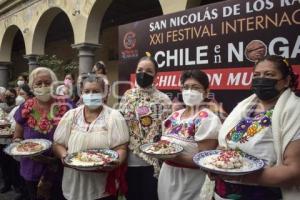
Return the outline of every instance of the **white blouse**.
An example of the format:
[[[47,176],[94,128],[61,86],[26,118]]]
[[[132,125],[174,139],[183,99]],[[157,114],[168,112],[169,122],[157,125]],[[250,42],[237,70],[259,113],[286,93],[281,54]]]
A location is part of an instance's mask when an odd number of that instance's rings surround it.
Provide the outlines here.
[[[97,118],[90,124],[85,121],[84,114],[84,105],[67,112],[61,120],[54,134],[54,142],[64,145],[66,147],[69,154],[83,150],[94,148],[113,148],[129,141],[129,135],[126,123],[122,115],[118,111],[103,105],[103,109]],[[64,170],[62,187],[65,198],[75,200],[81,199],[92,200],[108,196],[105,192],[106,180],[108,174],[104,172],[103,173],[85,172],[65,167]]]

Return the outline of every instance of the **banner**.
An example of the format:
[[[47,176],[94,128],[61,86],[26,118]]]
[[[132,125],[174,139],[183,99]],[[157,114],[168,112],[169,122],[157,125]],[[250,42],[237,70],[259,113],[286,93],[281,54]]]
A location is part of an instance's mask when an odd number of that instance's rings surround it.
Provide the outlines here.
[[[228,112],[241,100],[251,94],[249,90],[251,84],[253,65],[257,59],[267,54],[285,56],[299,75],[300,72],[300,0],[250,0],[246,1],[232,0],[206,5],[172,14],[157,17],[119,26],[119,80],[134,80],[135,68],[140,57],[150,54],[156,59],[159,65],[159,72],[156,82],[158,89],[176,95],[180,87],[179,82],[181,71],[189,69],[199,69],[205,71],[210,79],[211,91],[217,100],[222,102]],[[126,88],[121,87],[121,94]]]

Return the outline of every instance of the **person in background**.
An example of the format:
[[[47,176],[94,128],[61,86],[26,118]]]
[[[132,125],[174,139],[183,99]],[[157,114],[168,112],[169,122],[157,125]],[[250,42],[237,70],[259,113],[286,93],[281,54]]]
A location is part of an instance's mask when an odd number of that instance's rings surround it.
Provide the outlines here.
[[[102,61],[98,61],[93,67],[91,72],[96,74],[96,76],[102,77],[104,81],[105,85],[105,93],[107,93],[105,100],[104,98],[104,103],[107,103],[108,98],[110,94],[110,83],[107,76],[107,72],[105,63]]]
[[[31,90],[29,86],[26,84],[24,84],[20,86],[19,94],[19,98],[17,103],[17,97],[16,100],[16,107],[14,107],[8,115],[8,120],[10,121],[12,130],[16,129],[15,128],[16,123],[14,119],[14,116],[16,112],[19,108],[21,104],[25,102],[25,101],[34,97],[34,95]]]
[[[18,75],[17,84],[18,88],[19,87],[24,84],[28,84],[28,77],[25,75],[20,75],[19,77]]]
[[[28,84],[28,76],[24,75],[19,75],[17,79],[16,84],[15,90],[16,90],[18,95],[17,96],[16,100],[18,101],[19,97],[20,99],[19,94],[20,86],[24,84]]]
[[[298,76],[294,73],[290,64],[283,57],[275,56],[267,56],[257,61],[253,69],[252,89],[255,93],[239,103],[228,116],[222,126],[219,133],[219,142],[220,148],[227,149],[238,149],[257,158],[264,160],[265,166],[263,170],[253,173],[241,176],[221,176],[215,175],[216,182],[214,199],[238,199],[249,200],[251,199],[294,200],[299,198],[300,192],[299,188],[300,182],[300,125],[299,121],[300,111],[300,98],[296,96],[294,92],[298,85]]]
[[[19,141],[25,139],[36,139],[41,138],[53,141],[53,134],[60,119],[68,110],[73,104],[64,99],[54,99],[51,93],[51,85],[57,81],[57,78],[53,71],[44,67],[38,67],[32,71],[29,77],[29,85],[35,97],[27,99],[19,108],[16,112],[14,116],[16,123],[13,141]],[[52,151],[48,150],[40,156],[27,158],[21,158],[20,165],[20,174],[25,180],[27,190],[31,200],[42,199],[56,199],[58,200],[63,199],[61,189],[61,185],[62,167],[58,159],[54,158]]]
[[[66,73],[64,80],[64,84],[57,87],[56,92],[56,94],[63,96],[67,96],[69,98],[75,103],[79,100],[77,89],[76,82],[74,74],[70,73],[68,73],[67,75]]]
[[[11,169],[13,166],[12,167],[13,158],[12,158],[3,152],[3,148],[4,149],[6,145],[10,143],[10,140],[1,140],[0,143],[0,164],[3,178],[4,182],[4,185],[0,190],[1,193],[5,193],[10,190],[11,190],[11,186],[14,185],[16,189],[16,186],[17,188],[15,181],[13,180],[14,174],[13,174]],[[16,91],[12,88],[8,88],[5,92],[5,103],[3,103],[3,108],[2,106],[3,112],[7,113],[2,116],[6,118],[4,119],[0,119],[7,121],[7,116],[6,114],[10,111],[17,105],[15,105]]]
[[[16,90],[12,88],[8,88],[5,92],[3,98],[4,101],[0,103],[0,108],[3,109],[4,112],[9,113],[16,105],[16,98],[17,94]]]
[[[217,140],[219,130],[221,126],[221,122],[217,115],[205,106],[204,100],[206,99],[208,93],[209,83],[208,76],[203,72],[199,70],[190,70],[186,71],[183,71],[180,79],[182,96],[185,108],[174,112],[163,122],[163,135],[161,139],[164,140],[181,145],[184,149],[183,152],[174,158],[165,160],[160,171],[158,182],[158,196],[160,200],[195,200],[199,199],[200,190],[205,179],[206,174],[193,162],[193,156],[200,151],[211,150],[216,148],[218,143]]]
[[[154,82],[157,72],[158,66],[156,61],[151,57],[142,57],[137,64],[136,73],[136,79],[137,87],[131,89],[126,91],[121,100],[119,107],[119,109],[125,118],[129,128],[130,136],[129,152],[127,177],[128,185],[128,191],[127,200],[153,200],[158,199],[157,194],[157,178],[160,168],[159,161],[142,153],[139,148],[140,145],[147,143],[158,141],[162,132],[161,128],[162,126],[162,121],[166,119],[171,113],[171,109],[172,103],[168,96],[156,89]]]
[[[8,176],[11,183],[14,187],[14,188],[17,193],[17,197],[16,195],[15,200],[24,200],[29,198],[29,195],[25,189],[26,187],[24,179],[21,177],[19,172],[20,170],[20,166],[18,161],[7,155],[5,155],[6,157],[5,165],[7,169],[5,171],[6,176]],[[19,102],[16,102],[17,106],[13,108],[11,112],[8,114],[7,119],[10,123],[10,128],[12,132],[14,132],[16,123],[13,117],[15,113],[18,109],[20,106],[20,104],[24,103],[27,99],[31,98],[35,97],[34,96],[29,87],[27,84],[22,84],[20,87],[19,95],[20,97]],[[11,143],[10,142],[9,140],[7,144]]]
[[[109,84],[108,81],[106,69],[105,63],[103,61],[99,61],[93,66],[92,71],[92,73],[94,73],[99,76],[100,76],[104,79],[105,83]]]
[[[59,159],[63,160],[69,154],[89,149],[102,148],[107,148],[115,150],[119,155],[118,159],[111,167],[105,166],[98,171],[82,171],[67,167],[64,168],[63,180],[62,187],[65,198],[72,200],[79,200],[83,199],[88,200],[117,200],[116,188],[124,186],[125,177],[117,179],[113,178],[113,175],[121,164],[125,162],[127,153],[127,145],[129,138],[128,129],[125,120],[119,111],[110,108],[103,103],[105,96],[104,83],[103,78],[90,74],[82,78],[82,95],[83,105],[66,113],[59,124],[54,135],[54,144],[53,149]]]
[[[0,87],[0,106],[2,102],[3,103],[5,100],[5,96],[6,88],[2,87]]]

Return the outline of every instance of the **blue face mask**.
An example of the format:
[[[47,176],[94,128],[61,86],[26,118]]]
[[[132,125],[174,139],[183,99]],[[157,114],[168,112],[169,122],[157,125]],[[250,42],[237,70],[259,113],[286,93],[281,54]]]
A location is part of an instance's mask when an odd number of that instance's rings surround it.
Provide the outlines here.
[[[96,109],[100,107],[103,103],[102,98],[102,94],[100,93],[91,93],[87,94],[83,94],[82,97],[84,105],[88,107],[88,108],[94,110],[92,109]]]

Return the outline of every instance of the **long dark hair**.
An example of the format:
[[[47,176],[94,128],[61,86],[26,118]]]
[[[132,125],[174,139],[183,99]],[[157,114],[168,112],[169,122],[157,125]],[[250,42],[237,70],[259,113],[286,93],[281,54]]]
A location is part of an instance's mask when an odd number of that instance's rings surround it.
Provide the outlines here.
[[[35,97],[34,96],[34,95],[30,88],[27,84],[24,84],[20,86],[20,89],[24,91],[27,95],[29,98]]]

